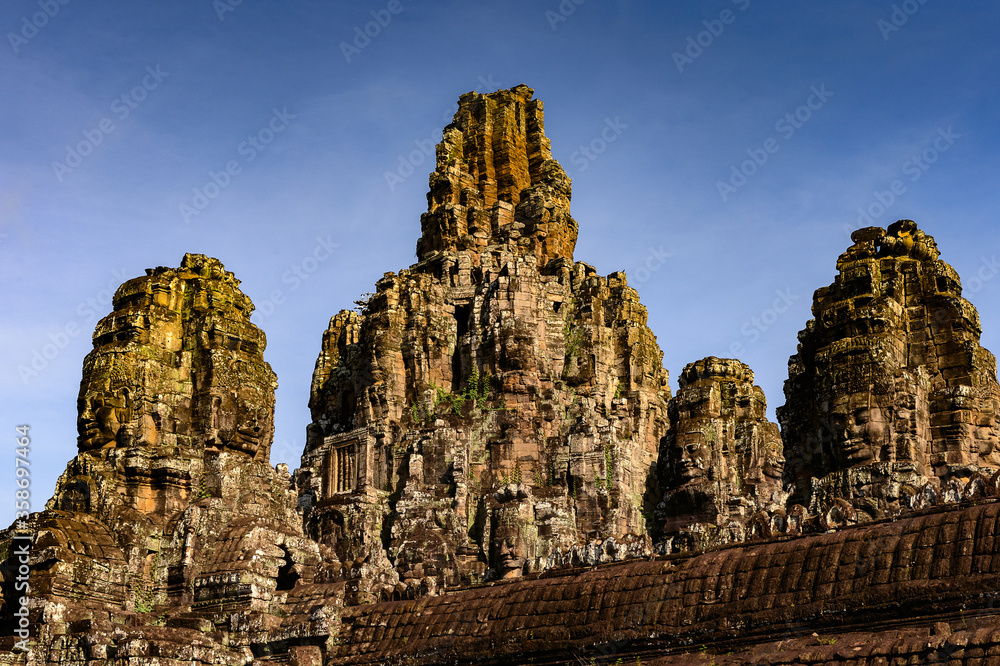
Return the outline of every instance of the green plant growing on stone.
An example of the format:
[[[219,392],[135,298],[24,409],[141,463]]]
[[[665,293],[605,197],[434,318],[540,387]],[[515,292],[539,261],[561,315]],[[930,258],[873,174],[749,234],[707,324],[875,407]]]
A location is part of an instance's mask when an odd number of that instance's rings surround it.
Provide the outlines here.
[[[415,426],[427,426],[433,423],[437,416],[436,412],[433,408],[429,409],[423,409],[419,403],[419,401],[415,401],[410,404],[410,415]]]
[[[465,401],[470,401],[477,407],[481,407],[488,400],[490,389],[490,376],[488,372],[484,372],[481,376],[475,368],[470,375],[465,388],[462,394]]]
[[[126,571],[125,578],[125,587],[133,591],[135,600],[134,605],[134,609],[136,613],[149,613],[153,607],[154,590],[151,582],[145,580],[137,581],[130,571]]]
[[[446,404],[455,414],[460,416],[461,407],[464,401],[460,394],[454,394],[441,387],[437,386],[435,383],[431,382],[431,387],[435,390],[435,395],[433,401],[433,405],[436,414],[437,407],[442,404]]]
[[[615,388],[613,398],[616,399],[620,398],[622,393],[623,387],[622,382],[618,381]]]
[[[135,602],[135,612],[143,614],[146,614],[152,611],[154,606],[153,601],[155,593],[151,584],[143,583],[137,586]]]
[[[655,513],[651,508],[644,506],[638,509],[648,530],[654,523],[655,517]]]
[[[575,327],[568,318],[564,323],[563,333],[565,349],[565,358],[571,358],[575,357],[579,354],[584,338],[582,331]]]
[[[479,398],[481,402],[485,402],[488,398],[489,393],[490,389],[490,376],[488,372],[484,371],[484,372],[480,379],[480,393]]]
[[[430,386],[434,389],[435,393],[433,404],[436,414],[436,408],[443,404],[456,416],[464,416],[462,410],[467,403],[473,404],[474,408],[482,408],[483,403],[488,399],[489,391],[489,373],[484,373],[481,377],[477,370],[473,370],[468,379],[465,388],[461,391],[454,393],[431,382]]]
[[[511,485],[509,484],[521,485],[523,478],[519,460],[517,461],[514,468],[512,470],[506,471],[501,475],[501,481],[502,485]]]
[[[594,482],[596,487],[600,490],[605,488],[605,478],[600,475],[598,471],[596,465],[593,469]]]
[[[612,490],[612,479],[614,475],[614,450],[613,446],[610,442],[605,444],[604,450],[605,456],[606,486],[608,490]]]

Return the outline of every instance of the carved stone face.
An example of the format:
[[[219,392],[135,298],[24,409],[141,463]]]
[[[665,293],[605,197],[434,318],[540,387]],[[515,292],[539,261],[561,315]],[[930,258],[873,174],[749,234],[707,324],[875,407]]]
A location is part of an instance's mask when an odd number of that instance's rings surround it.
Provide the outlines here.
[[[493,527],[491,541],[491,559],[499,578],[510,578],[522,575],[530,554],[525,535],[533,514],[532,504],[519,494],[515,497],[510,497],[510,494],[500,494],[501,503],[493,511]]]
[[[502,536],[494,536],[495,566],[498,577],[503,578],[517,577],[522,574],[525,561],[526,549],[522,539],[516,534],[505,530],[506,534]]]
[[[701,431],[691,431],[693,432],[678,433],[675,444],[675,476],[678,484],[683,484],[695,481],[705,477],[707,468],[711,465],[712,453],[705,433]]]
[[[974,415],[975,421],[974,435],[977,443],[979,458],[979,464],[983,465],[1000,466],[1000,447],[998,447],[998,435],[997,420],[1000,415],[1000,402],[998,393],[994,392],[977,401],[978,408]]]
[[[780,439],[776,438],[770,446],[765,445],[762,447],[764,455],[763,460],[762,471],[765,478],[773,485],[780,489],[783,483],[783,478],[785,466],[785,460],[782,449],[780,445]]]
[[[114,447],[122,430],[132,419],[132,396],[130,392],[123,367],[124,362],[120,355],[102,355],[88,360],[85,370],[86,381],[82,383],[78,401],[78,418],[77,422],[79,450],[85,451]]]
[[[244,451],[251,455],[255,455],[260,448],[262,431],[263,426],[255,414],[250,414],[246,420],[243,427],[237,429],[236,431],[234,448]]]
[[[974,464],[994,466],[998,464],[996,426],[998,411],[993,396],[979,394],[982,389],[968,386],[954,386],[937,391],[932,398],[938,423],[942,424],[937,429],[937,437],[943,441],[948,463]]]
[[[239,387],[235,395],[227,395],[219,401],[214,418],[218,428],[219,436],[224,446],[230,449],[239,451],[255,456],[270,433],[271,425],[271,418],[269,410],[261,404],[261,398],[252,387]]]
[[[78,446],[81,451],[97,449],[114,446],[121,428],[130,420],[130,411],[125,393],[121,391],[116,393],[98,393],[86,398],[81,398],[78,405]]]
[[[838,401],[831,415],[833,430],[833,451],[838,468],[846,468],[878,460],[882,448],[891,441],[891,409],[882,409],[870,395],[861,393],[852,395]]]
[[[499,578],[508,578],[520,576],[522,574],[525,561],[523,542],[515,538],[507,538],[501,540],[499,555],[496,567]]]
[[[738,421],[752,420],[757,421],[762,420],[766,418],[766,401],[764,397],[762,389],[754,385],[751,390],[741,394],[734,401],[734,411],[733,416]]]
[[[673,472],[675,485],[682,485],[703,479],[712,465],[714,449],[714,444],[718,439],[716,429],[712,421],[721,415],[722,407],[720,393],[715,385],[688,385],[676,398],[676,406],[679,422],[685,424],[676,431],[669,453]]]

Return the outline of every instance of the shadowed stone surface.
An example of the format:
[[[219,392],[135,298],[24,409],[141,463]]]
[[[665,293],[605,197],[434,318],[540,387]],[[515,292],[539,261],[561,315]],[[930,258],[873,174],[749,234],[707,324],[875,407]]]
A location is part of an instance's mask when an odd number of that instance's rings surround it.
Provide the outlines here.
[[[517,664],[611,663],[705,664],[932,663],[936,660],[975,664],[974,655],[1000,655],[1000,621],[993,611],[1000,582],[1000,504],[942,510],[885,523],[845,529],[828,534],[730,547],[699,554],[609,565],[517,582],[505,582],[447,595],[346,610],[338,643],[329,664]]]

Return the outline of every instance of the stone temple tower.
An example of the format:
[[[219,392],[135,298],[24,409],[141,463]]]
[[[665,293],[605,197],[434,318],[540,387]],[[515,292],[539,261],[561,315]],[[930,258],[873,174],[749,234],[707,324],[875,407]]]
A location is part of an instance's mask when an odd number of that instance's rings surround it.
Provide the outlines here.
[[[316,365],[310,402],[313,419],[297,480],[307,512],[307,532],[337,552],[340,560],[396,570],[402,582],[418,591],[494,577],[509,577],[572,561],[601,561],[649,551],[646,489],[667,424],[668,386],[660,349],[646,322],[646,311],[622,272],[600,277],[593,267],[572,258],[579,226],[570,214],[571,181],[552,156],[543,129],[542,105],[524,85],[490,94],[465,94],[439,145],[414,266],[384,276],[360,312],[342,311],[332,318]]]
[[[909,220],[899,220],[885,229],[872,226],[852,233],[853,245],[838,258],[835,283],[815,291],[813,317],[799,336],[798,353],[790,359],[785,406],[778,410],[787,461],[786,478],[794,487],[793,499],[815,510],[835,499],[845,500],[873,518],[968,495],[971,488],[986,489],[1000,465],[997,419],[1000,403],[995,357],[979,344],[981,329],[977,309],[963,297],[959,276],[950,265],[940,260],[936,242]]]

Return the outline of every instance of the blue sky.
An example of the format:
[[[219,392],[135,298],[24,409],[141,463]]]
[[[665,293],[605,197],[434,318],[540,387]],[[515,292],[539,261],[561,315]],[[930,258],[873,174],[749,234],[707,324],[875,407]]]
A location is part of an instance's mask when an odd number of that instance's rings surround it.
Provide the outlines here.
[[[156,265],[178,266],[185,251],[219,257],[259,308],[253,319],[268,334],[266,357],[279,377],[273,461],[296,466],[304,441],[310,375],[328,318],[371,289],[377,277],[412,264],[431,164],[429,154],[462,94],[527,83],[545,103],[545,120],[554,155],[573,179],[573,213],[581,228],[575,256],[605,274],[624,269],[646,305],[674,388],[683,365],[708,355],[736,356],[752,366],[772,409],[783,403],[782,384],[815,289],[830,283],[852,228],[910,218],[938,240],[944,258],[962,274],[967,296],[981,312],[984,346],[1000,351],[1000,232],[998,228],[1000,11],[993,2],[849,1],[820,5],[787,1],[640,2],[595,0],[295,2],[252,0],[86,3],[81,0],[8,0],[0,14],[0,86],[0,270],[2,274],[0,417],[10,448],[0,477],[0,524],[13,518],[15,425],[31,424],[33,509],[41,509],[75,448],[75,403],[83,360],[97,319],[111,311],[110,295],[120,282]]]

